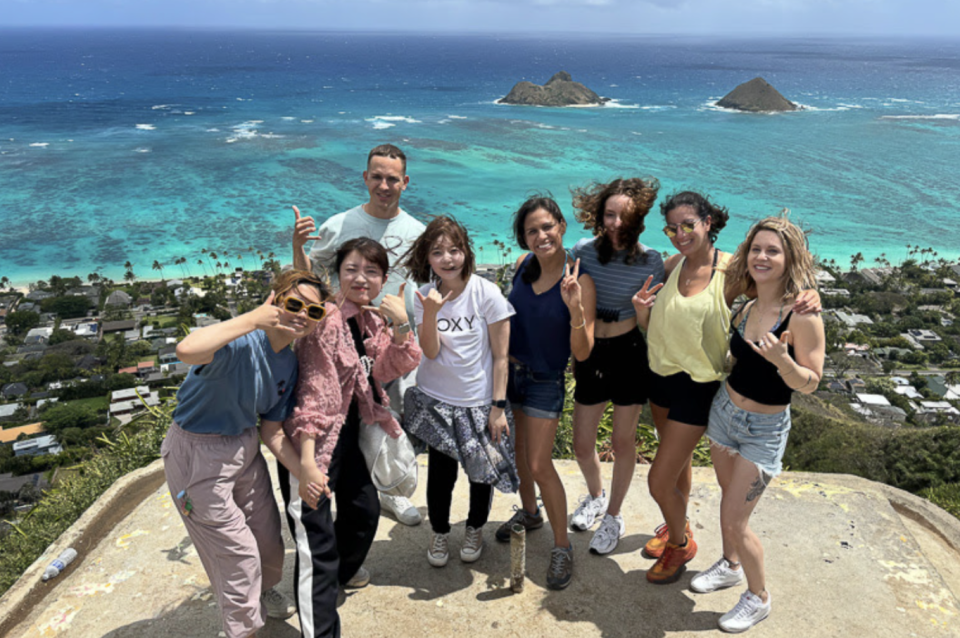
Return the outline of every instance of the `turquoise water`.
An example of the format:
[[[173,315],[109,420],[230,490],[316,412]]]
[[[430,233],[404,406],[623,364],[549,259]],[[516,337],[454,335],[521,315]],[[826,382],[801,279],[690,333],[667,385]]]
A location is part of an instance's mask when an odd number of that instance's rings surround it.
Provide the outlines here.
[[[128,260],[139,277],[157,277],[152,261],[164,263],[166,277],[183,274],[173,261],[185,256],[190,272],[200,273],[205,248],[233,266],[254,266],[256,250],[288,261],[292,204],[321,219],[366,200],[361,174],[368,148],[388,141],[408,152],[411,183],[401,205],[414,215],[455,214],[470,227],[482,261],[495,262],[494,238],[512,243],[509,215],[532,192],[552,192],[572,223],[569,187],[620,176],[656,176],[666,192],[685,187],[704,191],[731,210],[732,219],[718,243],[732,251],[752,221],[786,207],[810,232],[813,251],[846,264],[854,252],[899,260],[910,243],[934,248],[951,261],[960,256],[960,186],[956,177],[960,145],[960,41],[720,40],[653,38],[540,39],[295,33],[3,31],[0,39],[0,274],[18,283],[97,271],[119,279]],[[552,109],[494,105],[520,79],[544,82],[560,68],[615,102],[604,108]],[[723,93],[760,74],[806,111],[775,115],[736,114],[711,106]],[[657,214],[641,240],[661,250],[670,249]],[[568,244],[585,233],[572,224]]]

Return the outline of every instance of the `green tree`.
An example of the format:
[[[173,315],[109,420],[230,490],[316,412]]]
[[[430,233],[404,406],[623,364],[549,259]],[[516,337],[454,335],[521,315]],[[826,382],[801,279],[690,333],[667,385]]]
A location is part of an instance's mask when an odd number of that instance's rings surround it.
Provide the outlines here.
[[[32,329],[39,325],[40,321],[40,316],[36,313],[25,311],[16,311],[8,314],[5,319],[5,323],[12,334],[16,336],[20,336],[24,335]]]

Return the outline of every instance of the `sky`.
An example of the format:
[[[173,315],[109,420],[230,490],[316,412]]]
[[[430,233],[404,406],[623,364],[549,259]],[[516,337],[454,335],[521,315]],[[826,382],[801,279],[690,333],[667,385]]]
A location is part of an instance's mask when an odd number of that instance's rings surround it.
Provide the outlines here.
[[[116,27],[127,26],[279,29],[349,31],[584,33],[755,35],[801,34],[814,35],[905,35],[960,36],[960,0],[0,0],[0,27]]]

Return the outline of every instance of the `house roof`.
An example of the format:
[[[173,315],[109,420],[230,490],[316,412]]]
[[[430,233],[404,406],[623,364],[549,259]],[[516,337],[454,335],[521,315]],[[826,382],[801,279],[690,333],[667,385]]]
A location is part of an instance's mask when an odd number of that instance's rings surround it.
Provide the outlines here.
[[[4,429],[0,430],[0,443],[10,443],[15,442],[18,437],[22,434],[31,435],[42,433],[44,430],[42,422],[31,424],[13,428]]]
[[[137,320],[132,320],[111,321],[102,323],[102,330],[104,333],[109,332],[127,331],[136,329],[137,325]]]
[[[133,301],[129,294],[121,290],[116,290],[107,297],[105,304],[108,305],[128,305]]]

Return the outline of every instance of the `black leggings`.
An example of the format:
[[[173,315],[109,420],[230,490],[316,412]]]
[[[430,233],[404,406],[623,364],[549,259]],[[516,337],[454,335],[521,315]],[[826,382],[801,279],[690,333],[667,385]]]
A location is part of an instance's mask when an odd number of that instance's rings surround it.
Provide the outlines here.
[[[427,507],[432,530],[436,533],[445,534],[450,532],[451,528],[449,521],[453,490],[459,473],[459,461],[429,446],[428,455]],[[470,504],[467,522],[467,526],[479,529],[487,522],[492,503],[493,485],[475,483],[470,481]]]

